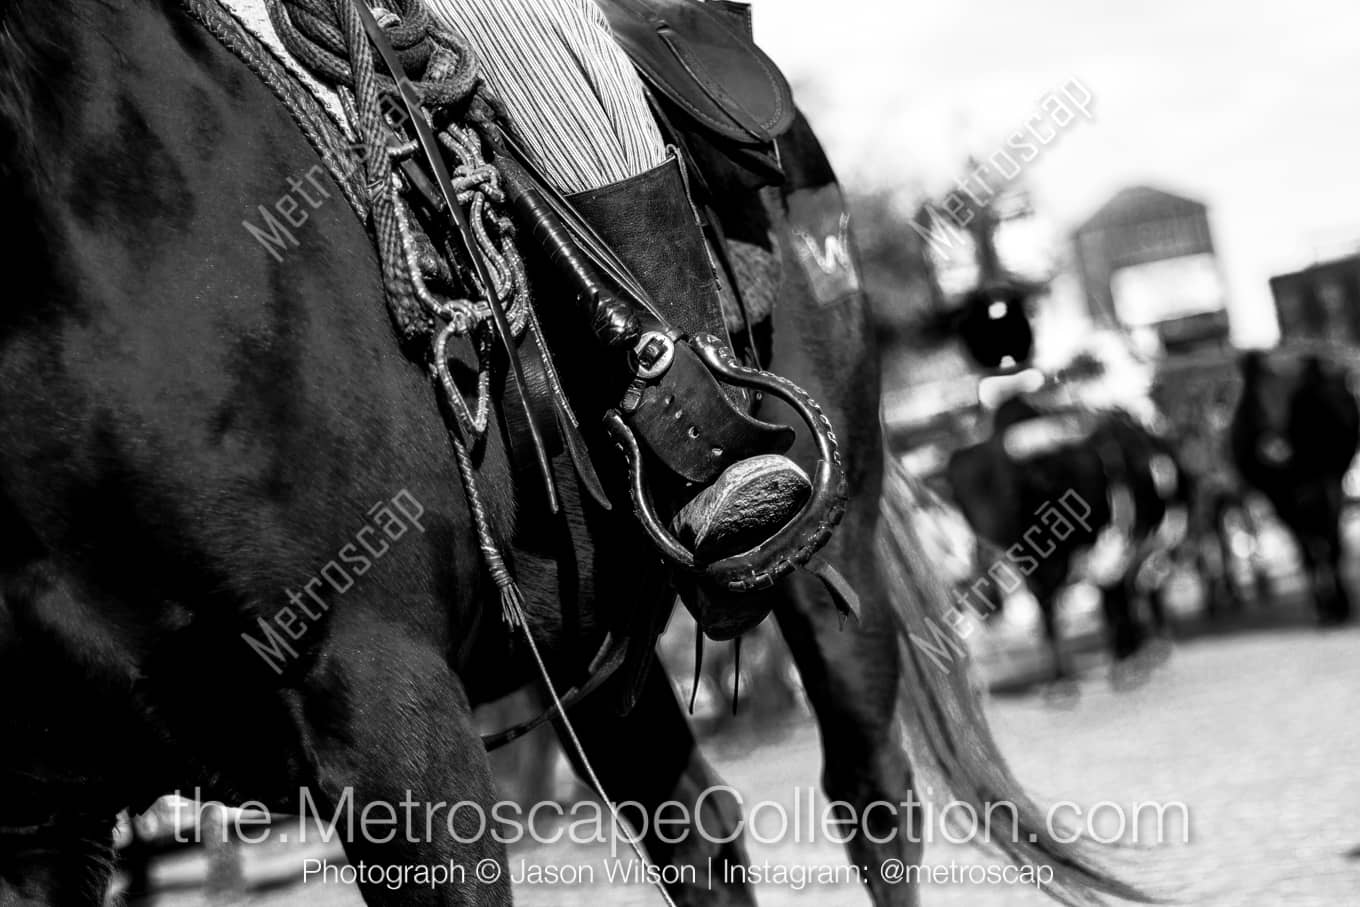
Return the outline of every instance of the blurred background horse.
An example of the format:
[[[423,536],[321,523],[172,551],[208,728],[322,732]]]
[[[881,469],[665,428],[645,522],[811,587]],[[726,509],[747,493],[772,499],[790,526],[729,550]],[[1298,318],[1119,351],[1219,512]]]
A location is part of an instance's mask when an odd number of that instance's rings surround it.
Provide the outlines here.
[[[1058,630],[1059,593],[1076,579],[1085,579],[1099,590],[1110,654],[1117,664],[1137,654],[1151,635],[1168,632],[1162,595],[1172,553],[1184,539],[1192,489],[1170,446],[1124,413],[1075,410],[1046,411],[1017,396],[1004,402],[996,411],[991,438],[953,454],[946,473],[955,500],[977,533],[996,547],[977,566],[978,583],[971,585],[965,601],[984,613],[998,612],[1017,583],[1003,589],[997,575],[1021,576],[1039,604],[1055,680],[1068,680],[1072,673],[1062,653]],[[1152,622],[1150,631],[1139,614],[1143,604]]]

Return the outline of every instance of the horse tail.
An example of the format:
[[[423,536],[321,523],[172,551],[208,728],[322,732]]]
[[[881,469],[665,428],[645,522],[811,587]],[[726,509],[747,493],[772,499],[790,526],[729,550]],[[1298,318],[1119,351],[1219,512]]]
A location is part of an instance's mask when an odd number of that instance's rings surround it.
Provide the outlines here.
[[[920,494],[917,482],[890,457],[880,504],[881,515],[875,546],[882,581],[891,592],[889,609],[897,626],[902,665],[898,712],[905,725],[917,773],[942,784],[941,795],[969,805],[984,829],[983,820],[1002,815],[1006,829],[990,828],[986,842],[1016,865],[1051,869],[1051,880],[1043,886],[1048,894],[1068,905],[1098,905],[1107,896],[1148,903],[1156,900],[1102,868],[1093,858],[1094,841],[1051,826],[1048,815],[1026,795],[1006,764],[993,737],[968,671],[967,652],[957,628],[962,627],[945,585],[921,549],[913,517]]]

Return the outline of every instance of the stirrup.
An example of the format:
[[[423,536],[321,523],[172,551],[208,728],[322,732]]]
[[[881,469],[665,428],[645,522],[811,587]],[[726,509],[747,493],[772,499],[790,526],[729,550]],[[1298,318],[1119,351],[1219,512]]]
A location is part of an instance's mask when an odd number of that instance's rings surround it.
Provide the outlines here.
[[[800,509],[774,533],[745,551],[709,560],[686,544],[667,527],[649,491],[644,456],[637,437],[617,409],[606,415],[606,426],[628,460],[630,494],[641,525],[668,562],[728,592],[747,592],[770,587],[777,579],[806,564],[826,542],[843,515],[846,501],[846,487],[838,445],[832,426],[812,397],[787,379],[739,364],[716,336],[701,333],[688,343],[708,370],[724,383],[767,393],[786,401],[812,432],[819,453],[810,489]]]

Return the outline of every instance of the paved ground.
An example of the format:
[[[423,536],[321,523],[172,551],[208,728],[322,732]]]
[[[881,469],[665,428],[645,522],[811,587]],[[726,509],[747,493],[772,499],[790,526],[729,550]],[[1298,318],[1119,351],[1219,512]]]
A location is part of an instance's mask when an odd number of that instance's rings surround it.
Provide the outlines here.
[[[1179,645],[1166,665],[1138,689],[1112,694],[1101,671],[1092,671],[1080,686],[1080,697],[1057,705],[1037,694],[993,698],[989,709],[1001,743],[1022,780],[1040,797],[1068,799],[1088,810],[1104,799],[1127,807],[1139,802],[1185,803],[1190,820],[1189,842],[1181,843],[1178,825],[1171,844],[1127,849],[1119,855],[1128,875],[1181,903],[1229,907],[1360,904],[1360,629],[1319,634],[1297,618],[1297,626],[1198,638]],[[791,802],[794,788],[816,786],[820,759],[816,734],[805,723],[780,742],[714,758],[721,773],[751,801]],[[607,852],[557,847],[513,851],[512,864],[595,867],[596,885],[517,887],[518,903],[556,907],[656,904],[647,888],[601,882]],[[244,903],[269,907],[309,904],[359,905],[354,889],[295,885],[302,854],[295,849],[257,848],[246,853],[248,875],[257,880],[276,879],[285,886],[252,895]],[[964,884],[930,886],[922,898],[925,905],[983,907],[1047,903],[1026,888]],[[791,889],[787,884],[760,887],[762,905],[851,905],[868,903],[853,884]],[[778,866],[840,866],[843,860],[837,846],[821,843],[813,845],[752,846],[753,861]],[[942,845],[928,851],[932,864],[980,864],[988,858],[968,848]],[[169,861],[157,870],[163,879],[191,882],[202,874],[201,859],[192,857]],[[196,891],[155,899],[166,907],[214,903]]]

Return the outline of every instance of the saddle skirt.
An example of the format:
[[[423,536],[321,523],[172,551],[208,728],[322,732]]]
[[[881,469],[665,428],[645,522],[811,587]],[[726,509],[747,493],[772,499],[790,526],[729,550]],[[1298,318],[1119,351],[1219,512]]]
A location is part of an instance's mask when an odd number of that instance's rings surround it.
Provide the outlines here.
[[[751,40],[749,6],[744,3],[685,0],[598,0],[618,39],[647,81],[683,113],[724,140],[745,144],[770,144],[793,125],[795,113],[790,87],[780,70]]]

